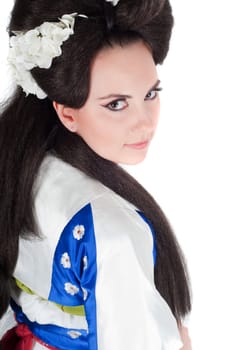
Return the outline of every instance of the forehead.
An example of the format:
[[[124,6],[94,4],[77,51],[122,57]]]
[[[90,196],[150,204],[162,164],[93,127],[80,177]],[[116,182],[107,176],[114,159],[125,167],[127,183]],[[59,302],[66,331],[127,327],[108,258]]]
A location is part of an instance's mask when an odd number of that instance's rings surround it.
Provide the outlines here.
[[[108,47],[101,50],[94,59],[91,69],[90,92],[94,93],[96,91],[100,92],[109,91],[106,89],[117,89],[124,90],[138,84],[142,86],[148,85],[149,88],[157,81],[157,73],[155,64],[150,49],[141,41],[123,46],[116,45],[112,47]]]

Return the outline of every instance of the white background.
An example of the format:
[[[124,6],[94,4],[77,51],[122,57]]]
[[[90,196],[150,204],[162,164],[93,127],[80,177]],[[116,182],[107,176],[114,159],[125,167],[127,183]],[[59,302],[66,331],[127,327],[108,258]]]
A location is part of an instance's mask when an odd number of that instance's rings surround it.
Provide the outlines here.
[[[151,192],[161,205],[169,218],[187,258],[192,282],[193,296],[193,310],[190,323],[190,331],[194,350],[217,350],[232,348],[230,339],[232,307],[231,297],[232,293],[232,267],[231,250],[232,218],[231,212],[232,186],[231,151],[232,147],[231,132],[232,109],[231,104],[232,66],[232,33],[230,0],[172,0],[175,24],[169,55],[164,64],[159,70],[164,90],[161,95],[162,109],[160,122],[156,136],[146,161],[137,167],[127,169]],[[8,76],[5,64],[8,43],[5,28],[12,2],[8,0],[6,5],[0,3],[0,36],[1,40],[0,61],[0,96],[5,96],[8,83]]]

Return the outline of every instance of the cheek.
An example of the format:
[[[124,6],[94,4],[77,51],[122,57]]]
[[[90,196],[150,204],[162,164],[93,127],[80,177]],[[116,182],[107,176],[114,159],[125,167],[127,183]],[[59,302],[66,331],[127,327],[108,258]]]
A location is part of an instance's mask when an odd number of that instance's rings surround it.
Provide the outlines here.
[[[93,123],[91,126],[91,132],[98,137],[100,142],[108,142],[109,144],[114,142],[125,136],[129,127],[128,123],[117,117],[116,112],[114,117],[107,115],[106,116],[102,115],[101,116],[98,120],[98,121]]]
[[[101,153],[106,151],[113,147],[119,137],[121,129],[121,125],[115,125],[112,121],[103,119],[95,115],[96,118],[83,118],[79,120],[79,124],[78,133],[91,148],[98,153]]]

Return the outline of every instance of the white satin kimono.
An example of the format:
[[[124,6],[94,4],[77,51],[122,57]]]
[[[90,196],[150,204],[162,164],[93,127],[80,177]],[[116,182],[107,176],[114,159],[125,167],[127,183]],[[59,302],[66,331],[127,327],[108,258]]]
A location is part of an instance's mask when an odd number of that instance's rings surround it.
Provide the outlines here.
[[[26,324],[33,334],[43,343],[58,349],[69,350],[179,350],[182,346],[176,321],[169,307],[154,285],[154,268],[156,256],[155,241],[155,234],[144,216],[136,208],[109,189],[54,156],[48,155],[42,165],[34,188],[35,202],[35,214],[41,238],[20,239],[18,260],[14,275],[17,285],[12,292],[13,306],[18,322]],[[35,343],[34,350],[46,349],[46,345]]]

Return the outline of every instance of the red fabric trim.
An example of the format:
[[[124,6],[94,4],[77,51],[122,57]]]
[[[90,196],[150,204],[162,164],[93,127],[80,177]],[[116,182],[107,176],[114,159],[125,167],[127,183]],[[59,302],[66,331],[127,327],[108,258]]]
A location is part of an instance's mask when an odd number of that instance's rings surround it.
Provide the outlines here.
[[[26,326],[22,324],[20,324],[7,332],[2,339],[0,345],[1,343],[1,349],[4,350],[32,350],[33,344],[33,336],[32,334]]]
[[[33,350],[33,345],[37,342],[44,346],[48,349],[53,350],[58,350],[55,348],[51,347],[47,344],[44,343],[39,339],[35,337],[26,325],[22,324],[18,324],[17,326],[9,330],[3,337],[0,342],[0,346],[1,350]]]

